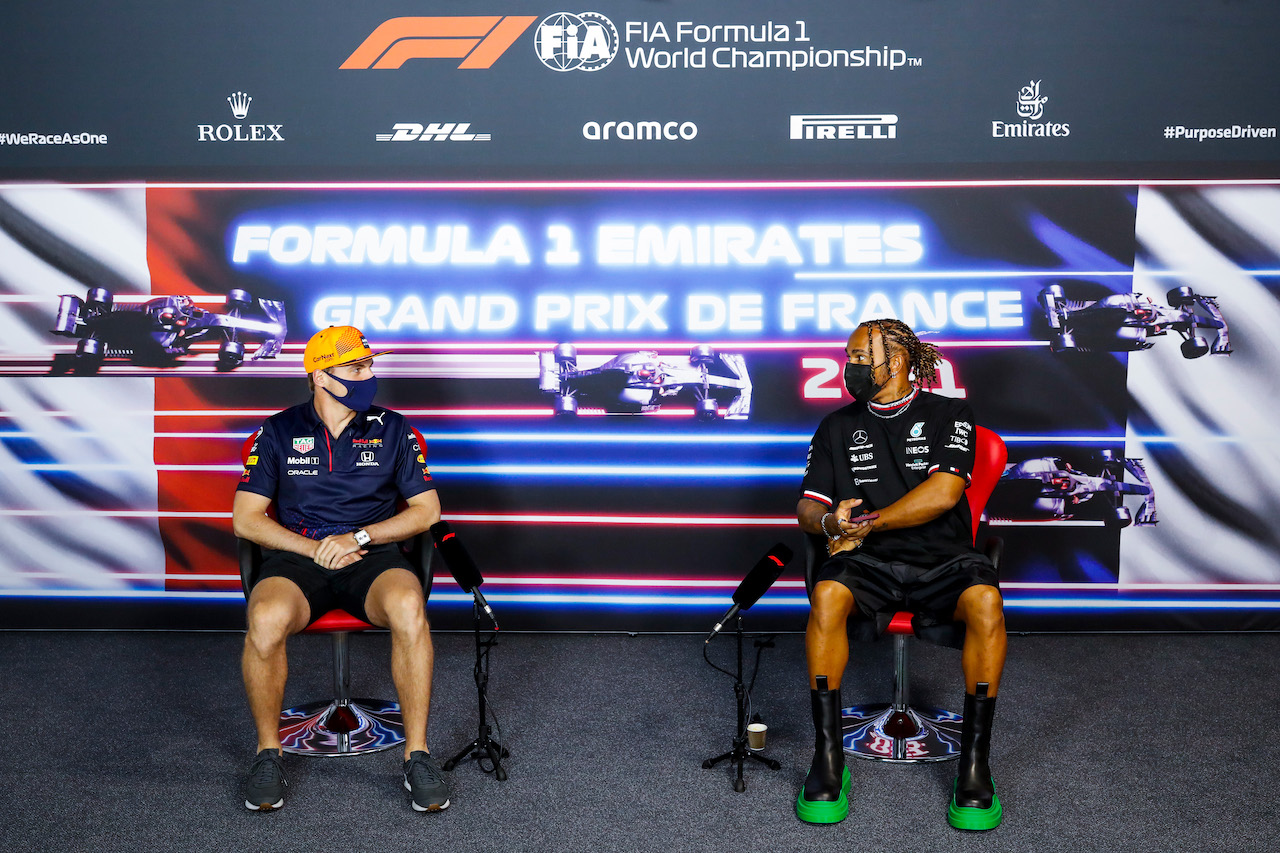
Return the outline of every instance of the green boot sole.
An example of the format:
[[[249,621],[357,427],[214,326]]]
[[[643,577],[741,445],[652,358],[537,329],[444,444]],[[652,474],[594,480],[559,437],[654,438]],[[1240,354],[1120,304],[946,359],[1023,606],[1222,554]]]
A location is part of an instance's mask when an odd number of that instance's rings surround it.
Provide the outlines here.
[[[803,785],[796,800],[796,813],[798,818],[806,823],[817,824],[831,824],[838,823],[846,819],[849,811],[848,796],[851,786],[851,776],[847,766],[843,771],[841,792],[839,798],[833,801],[807,801],[804,797]]]
[[[948,808],[947,821],[953,828],[972,831],[984,831],[994,829],[1002,822],[1002,808],[998,795],[993,795],[992,805],[985,809],[970,807],[960,807],[956,804],[953,785],[953,797]]]

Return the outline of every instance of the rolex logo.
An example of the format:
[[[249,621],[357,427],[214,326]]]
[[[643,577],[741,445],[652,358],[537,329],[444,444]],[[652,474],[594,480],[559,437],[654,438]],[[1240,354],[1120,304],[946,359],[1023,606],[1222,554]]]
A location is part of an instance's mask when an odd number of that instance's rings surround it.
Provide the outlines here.
[[[226,98],[235,119],[235,123],[209,124],[197,124],[198,142],[283,142],[282,124],[248,124],[240,122],[247,117],[253,98],[245,92],[237,91]]]
[[[252,97],[243,92],[236,92],[226,98],[231,107],[233,115],[236,119],[242,119],[246,118],[252,101]]]

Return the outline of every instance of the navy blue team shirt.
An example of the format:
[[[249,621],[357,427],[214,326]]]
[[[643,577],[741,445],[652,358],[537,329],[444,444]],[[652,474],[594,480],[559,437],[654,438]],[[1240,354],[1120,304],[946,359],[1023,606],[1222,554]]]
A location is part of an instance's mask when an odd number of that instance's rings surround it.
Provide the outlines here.
[[[266,419],[256,438],[237,489],[274,499],[278,520],[285,528],[312,539],[350,532],[393,516],[400,498],[407,499],[435,489],[425,458],[425,442],[401,414],[376,406],[357,414],[338,438],[332,438],[310,400]]]

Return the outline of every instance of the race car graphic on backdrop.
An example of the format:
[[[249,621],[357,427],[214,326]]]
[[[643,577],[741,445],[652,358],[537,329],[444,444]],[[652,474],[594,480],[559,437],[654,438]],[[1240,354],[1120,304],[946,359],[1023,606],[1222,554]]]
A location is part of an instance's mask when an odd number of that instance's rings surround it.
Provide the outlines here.
[[[1166,335],[1171,328],[1182,337],[1181,352],[1186,359],[1198,358],[1209,353],[1225,355],[1230,353],[1229,330],[1215,297],[1199,295],[1191,287],[1183,286],[1172,289],[1167,293],[1168,308],[1138,293],[1109,294],[1095,299],[1086,297],[1087,290],[1096,286],[1087,282],[1063,281],[1044,288],[1037,297],[1050,331],[1049,338],[1052,351],[1131,351],[1148,349],[1155,344],[1150,338]],[[1207,330],[1216,330],[1214,341],[1210,343]]]
[[[750,413],[752,386],[742,354],[718,353],[709,345],[700,344],[693,347],[686,358],[659,355],[656,351],[638,351],[619,354],[594,367],[579,368],[577,348],[562,342],[552,350],[539,353],[539,388],[554,396],[554,413],[559,416],[571,417],[577,414],[579,398],[600,406],[611,414],[641,414],[656,411],[663,403],[679,397],[692,398],[694,411],[699,420],[713,420],[721,416],[721,399],[729,399],[722,416],[728,419],[747,419]]]
[[[113,293],[104,287],[91,288],[84,299],[68,294],[61,295],[53,333],[78,339],[71,366],[76,373],[95,374],[105,359],[125,359],[134,364],[159,367],[176,365],[180,356],[188,355],[192,344],[219,337],[218,370],[231,370],[245,360],[246,340],[260,340],[249,360],[277,357],[287,336],[286,310],[283,302],[256,298],[242,289],[228,291],[224,314],[200,308],[190,296],[174,295],[152,299],[140,304],[116,305]]]
[[[1037,457],[1009,464],[997,488],[999,498],[995,512],[1065,519],[1080,517],[1099,518],[1109,525],[1118,527],[1154,525],[1158,522],[1154,492],[1141,459],[1125,457],[1104,449],[1089,467],[1097,473],[1087,473],[1059,456]],[[1125,503],[1128,496],[1139,496],[1140,502],[1135,515]],[[1126,481],[1127,473],[1135,482]]]

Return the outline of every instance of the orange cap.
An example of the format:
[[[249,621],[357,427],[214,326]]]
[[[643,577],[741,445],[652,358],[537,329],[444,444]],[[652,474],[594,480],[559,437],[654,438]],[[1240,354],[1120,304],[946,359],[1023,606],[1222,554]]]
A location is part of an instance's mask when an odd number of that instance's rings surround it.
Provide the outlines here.
[[[325,369],[385,354],[392,351],[372,352],[363,334],[353,326],[332,326],[318,332],[309,340],[304,351],[303,362],[304,369],[308,374],[318,369]]]

